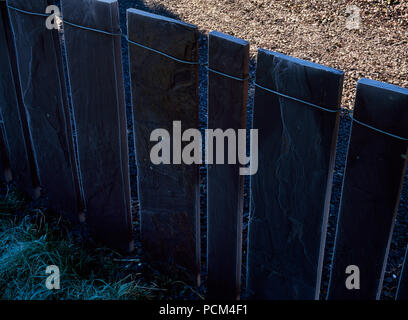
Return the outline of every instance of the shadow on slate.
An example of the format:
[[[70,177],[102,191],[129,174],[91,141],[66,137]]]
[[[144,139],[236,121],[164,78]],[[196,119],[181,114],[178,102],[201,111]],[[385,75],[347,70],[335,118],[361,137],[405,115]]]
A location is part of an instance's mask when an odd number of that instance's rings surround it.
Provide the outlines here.
[[[174,164],[165,164],[153,165],[150,159],[150,151],[157,142],[150,142],[151,131],[160,128],[165,129],[171,134],[178,134],[172,129],[173,121],[181,121],[181,132],[189,128],[198,128],[198,66],[179,62],[136,45],[129,43],[129,50],[133,105],[136,157],[138,173],[138,188],[141,217],[141,236],[145,253],[162,268],[167,271],[181,269],[186,270],[185,277],[189,282],[196,284],[200,282],[200,266],[199,173],[197,165]],[[198,60],[198,31],[195,26],[172,19],[134,9],[128,9],[128,39],[180,59],[193,62]],[[188,143],[182,142],[182,148]]]
[[[381,291],[391,238],[398,208],[403,179],[407,162],[407,141],[400,140],[357,123],[353,123],[348,151],[346,169],[343,185],[343,191],[336,236],[334,256],[329,287],[328,299],[379,299]],[[396,86],[362,78],[357,84],[356,100],[354,110],[354,118],[364,123],[384,131],[403,137],[408,138],[408,89],[401,88]],[[360,273],[360,290],[350,290],[346,288],[345,280],[348,276],[345,272],[349,265],[358,266]]]
[[[79,221],[78,216],[78,207],[80,203],[78,174],[75,161],[68,103],[67,99],[66,86],[63,75],[62,58],[58,30],[48,30],[45,25],[45,18],[26,14],[10,9],[10,17],[16,48],[18,69],[24,106],[29,120],[30,134],[32,141],[35,161],[37,168],[42,193],[48,200],[51,208],[63,214],[75,223]],[[31,12],[43,13],[48,5],[53,4],[52,0],[8,0],[11,6]]]
[[[228,164],[229,139],[224,139],[224,154],[222,154],[225,164],[214,164],[217,157],[215,143],[213,147],[213,164],[208,165],[207,211],[208,219],[207,237],[208,241],[208,270],[207,297],[211,299],[226,299],[231,300],[239,298],[240,294],[242,254],[242,222],[243,200],[243,178],[240,174],[240,164]],[[241,129],[246,129],[246,109],[248,90],[248,80],[244,81],[229,78],[223,75],[209,71],[208,102],[208,129],[219,129],[224,130],[233,129],[235,134]],[[247,79],[249,71],[249,42],[214,31],[209,34],[209,68],[241,79]],[[233,141],[236,147],[238,145],[237,141]]]
[[[39,197],[39,183],[35,165],[27,120],[22,97],[20,82],[18,74],[16,56],[14,42],[7,9],[5,1],[0,1],[0,72],[1,76],[0,81],[0,106],[3,123],[3,134],[5,151],[1,154],[6,158],[6,181],[12,180],[28,195],[34,198]]]
[[[259,130],[259,168],[257,174],[251,177],[251,206],[250,210],[247,279],[247,294],[249,298],[264,299],[317,299],[319,294],[330,200],[339,118],[339,112],[329,112],[286,98],[256,87],[255,98],[253,128]],[[339,110],[344,72],[281,54],[260,49],[258,55],[256,81],[258,85],[334,111]]]
[[[72,101],[77,131],[78,152],[86,211],[85,216],[89,229],[97,239],[102,241],[110,246],[125,252],[133,250],[132,221],[130,211],[130,190],[126,116],[121,51],[121,37],[104,34],[65,24],[64,31]],[[114,0],[62,0],[62,10],[64,19],[72,23],[113,33],[120,33],[118,3]]]

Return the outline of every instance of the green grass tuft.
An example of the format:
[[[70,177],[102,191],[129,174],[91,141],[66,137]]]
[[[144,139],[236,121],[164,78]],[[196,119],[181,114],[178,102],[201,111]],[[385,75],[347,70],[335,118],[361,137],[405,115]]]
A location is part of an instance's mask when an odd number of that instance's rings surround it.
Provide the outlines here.
[[[101,299],[153,299],[156,288],[150,288],[130,275],[125,276],[121,268],[115,260],[121,256],[111,250],[105,248],[95,249],[88,249],[72,241],[71,236],[58,218],[50,218],[44,214],[43,209],[31,209],[26,207],[26,202],[15,189],[8,187],[6,195],[0,201],[0,299],[22,299],[26,300],[61,299],[84,299],[88,300]],[[45,272],[47,265],[55,265],[59,267],[61,276],[60,290],[48,290],[44,284],[48,276]]]

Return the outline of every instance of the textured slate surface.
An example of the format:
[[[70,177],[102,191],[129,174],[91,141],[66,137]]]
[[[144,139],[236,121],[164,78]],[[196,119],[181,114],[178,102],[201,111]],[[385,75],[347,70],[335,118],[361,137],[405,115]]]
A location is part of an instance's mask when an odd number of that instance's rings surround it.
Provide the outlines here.
[[[69,75],[77,132],[78,150],[83,189],[85,197],[86,217],[88,225],[97,238],[116,248],[127,250],[133,247],[132,227],[130,209],[130,190],[128,157],[127,134],[121,54],[121,41],[120,37],[103,34],[78,28],[66,24],[64,25]],[[73,23],[114,33],[120,33],[117,1],[71,0],[62,0],[62,8],[64,19]]]
[[[39,185],[33,156],[28,126],[21,94],[20,85],[17,68],[15,49],[8,17],[8,13],[5,2],[1,1],[0,4],[0,104],[1,112],[4,122],[3,130],[6,149],[10,163],[9,166],[12,171],[12,178],[16,182],[20,189],[25,191],[30,196],[35,196],[35,192],[34,188]]]
[[[395,220],[406,162],[407,154],[407,142],[402,141],[378,132],[354,122],[349,145],[340,211],[328,299],[372,299],[379,298],[390,241]],[[395,86],[365,79],[358,81],[354,115],[355,119],[385,131],[404,137],[408,137],[408,89],[403,89]],[[348,290],[345,285],[346,276],[345,272],[347,265],[357,265],[360,270],[360,290]]]
[[[318,297],[324,250],[324,245],[328,215],[339,118],[339,114],[320,110],[301,103],[275,95],[257,87],[255,95],[254,117],[253,128],[259,130],[259,168],[257,174],[251,177],[251,202],[249,230],[247,288],[249,298],[268,299],[314,299]],[[343,73],[337,70],[286,56],[281,54],[260,49],[258,53],[257,75],[256,80],[259,85],[332,110],[338,109],[342,91]]]
[[[403,267],[402,269],[397,292],[396,296],[396,300],[408,300],[408,247],[407,247],[404,260]]]
[[[208,169],[207,209],[208,233],[207,237],[208,245],[208,271],[207,294],[209,298],[218,299],[236,299],[240,294],[242,247],[242,221],[243,199],[243,177],[239,173],[240,164],[209,164]],[[226,130],[232,128],[237,134],[239,129],[245,129],[246,123],[246,106],[248,91],[248,81],[235,80],[213,72],[209,72],[208,99],[208,128]],[[209,68],[239,78],[244,79],[248,77],[249,67],[249,42],[217,32],[210,32],[209,37]],[[225,149],[224,163],[227,163],[228,144],[225,140]],[[214,160],[217,154],[214,149]]]
[[[194,283],[199,279],[200,238],[199,227],[199,173],[197,165],[168,165],[164,164],[153,165],[150,159],[150,150],[158,142],[150,142],[150,134],[154,129],[163,128],[172,134],[172,121],[181,121],[183,131],[188,128],[198,128],[198,66],[178,62],[159,54],[129,43],[135,139],[141,219],[141,234],[145,252],[168,272],[174,265],[187,270],[186,277]],[[198,61],[198,32],[196,26],[130,8],[127,12],[128,26],[128,35],[130,40],[160,51],[177,58],[189,61]]]
[[[65,84],[63,79],[61,57],[57,30],[48,30],[45,26],[45,18],[21,13],[13,10],[9,10],[12,28],[14,34],[17,54],[18,69],[21,82],[21,90],[24,104],[27,114],[34,151],[34,156],[38,170],[42,193],[50,200],[50,206],[74,221],[78,221],[78,197],[76,185],[77,181],[73,159],[71,125],[68,116],[68,109],[65,90]],[[53,1],[39,0],[10,0],[9,5],[28,11],[44,13],[46,7]]]

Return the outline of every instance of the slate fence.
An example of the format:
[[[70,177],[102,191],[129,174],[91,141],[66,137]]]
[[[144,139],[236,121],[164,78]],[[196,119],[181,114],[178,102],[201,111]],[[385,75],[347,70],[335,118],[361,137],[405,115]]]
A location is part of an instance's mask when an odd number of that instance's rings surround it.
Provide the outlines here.
[[[134,9],[127,9],[127,38],[120,35],[118,4],[116,0],[61,0],[64,30],[48,30],[45,25],[45,8],[54,2],[47,0],[0,0],[0,101],[1,119],[0,142],[2,179],[14,182],[31,197],[46,196],[51,206],[76,223],[85,222],[95,237],[112,247],[126,252],[133,250],[128,144],[121,48],[121,41],[128,40],[132,96],[132,107],[140,207],[142,244],[151,260],[161,264],[165,270],[182,269],[189,283],[200,284],[200,230],[200,177],[198,164],[152,165],[149,154],[155,142],[149,141],[153,129],[163,128],[173,133],[173,121],[181,121],[180,133],[189,128],[198,128],[199,100],[198,28],[194,25]],[[258,49],[253,126],[259,130],[259,169],[251,178],[246,297],[260,299],[319,299],[337,140],[344,72],[274,52]],[[408,113],[408,89],[362,78],[358,83],[337,230],[328,299],[379,299],[407,161]],[[237,299],[241,293],[243,182],[238,165],[208,165],[207,219],[208,297]],[[208,66],[208,129],[246,129],[246,110],[249,78],[249,42],[214,31],[209,34]],[[349,265],[359,266],[361,274],[360,289],[348,290],[345,284]],[[398,291],[398,299],[408,298],[408,269],[406,257]],[[65,45],[72,111],[69,107],[61,47],[62,34]],[[76,141],[74,146],[71,123],[76,127]]]

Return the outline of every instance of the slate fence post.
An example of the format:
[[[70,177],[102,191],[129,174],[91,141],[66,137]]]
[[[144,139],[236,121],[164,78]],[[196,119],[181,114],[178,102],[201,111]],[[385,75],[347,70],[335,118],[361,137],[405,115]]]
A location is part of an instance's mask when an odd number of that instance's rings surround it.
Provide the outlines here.
[[[336,234],[335,248],[329,287],[328,299],[380,299],[385,270],[393,229],[398,208],[403,179],[407,163],[408,142],[390,135],[395,135],[406,139],[408,135],[408,89],[401,88],[393,85],[366,79],[360,79],[357,84],[356,100],[353,114],[354,120],[348,150],[346,169],[343,184],[341,203]],[[347,277],[360,275],[359,290],[354,287],[348,288],[346,284]],[[353,266],[354,270],[346,272],[347,266]],[[359,274],[355,274],[356,266]]]
[[[74,158],[71,122],[69,118],[68,102],[66,98],[66,89],[62,67],[62,60],[59,37],[57,29],[50,30],[45,26],[46,18],[9,9],[10,18],[16,49],[18,71],[23,102],[27,116],[34,153],[34,158],[37,169],[42,194],[49,200],[50,207],[65,215],[74,222],[78,221],[78,209],[80,201],[78,186],[78,175]],[[44,13],[47,6],[54,3],[53,1],[43,0],[9,0],[9,4],[13,7],[30,12]]]
[[[4,170],[6,181],[13,180],[21,190],[31,197],[36,198],[39,196],[39,184],[36,166],[33,155],[33,151],[28,124],[26,113],[23,102],[20,81],[18,73],[15,47],[9,19],[9,13],[6,6],[6,1],[0,1],[0,110],[3,123],[3,139],[4,143],[2,155],[5,159],[6,163]]]
[[[183,130],[198,127],[198,31],[196,26],[172,19],[134,9],[128,9],[127,18],[134,124],[136,157],[138,173],[138,192],[140,204],[141,226],[141,236],[146,254],[154,261],[167,270],[174,269],[185,269],[184,277],[192,283],[200,283],[200,245],[199,168],[198,164],[183,164],[178,153],[173,154],[172,164],[153,164],[150,158],[151,148],[159,142],[149,141],[153,131],[160,128],[166,130],[171,135],[162,143],[167,143],[175,135],[174,141],[181,141]],[[179,144],[182,148],[188,143],[184,141]],[[172,151],[176,150],[173,142]]]
[[[224,148],[224,164],[216,164],[217,152],[213,142],[213,163],[208,165],[207,212],[208,226],[207,231],[208,269],[207,294],[209,298],[218,299],[237,299],[240,295],[242,252],[242,222],[243,200],[243,176],[239,174],[242,166],[236,158],[236,164],[228,164],[229,137],[223,140]],[[236,151],[238,151],[238,130],[245,130],[246,124],[246,108],[248,92],[249,60],[249,42],[214,31],[209,34],[208,111],[208,129],[234,130]]]
[[[249,298],[266,299],[318,299],[319,295],[332,182],[339,120],[339,112],[343,80],[343,72],[306,61],[297,59],[278,53],[260,49],[258,53],[253,128],[259,130],[259,168],[257,174],[251,177],[251,195],[248,243],[247,292]]]
[[[72,0],[62,0],[62,9],[64,20],[74,24],[107,32],[109,34],[83,29],[64,22],[64,30],[70,83],[77,133],[78,153],[86,211],[85,216],[88,226],[95,236],[112,247],[125,251],[133,251],[133,240],[130,195],[129,161],[127,139],[127,130],[121,50],[121,36],[111,34],[120,34],[118,1]]]

